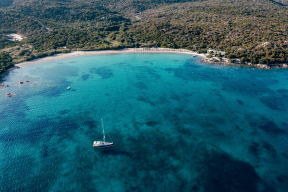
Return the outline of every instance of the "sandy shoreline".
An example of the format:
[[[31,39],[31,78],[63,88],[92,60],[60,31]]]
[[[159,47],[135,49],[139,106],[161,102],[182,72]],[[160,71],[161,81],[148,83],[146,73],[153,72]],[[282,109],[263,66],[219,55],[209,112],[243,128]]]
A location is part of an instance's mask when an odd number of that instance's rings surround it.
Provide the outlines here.
[[[117,50],[113,50],[93,51],[76,51],[68,53],[64,53],[58,54],[51,56],[40,58],[30,61],[24,62],[18,63],[20,64],[15,64],[15,66],[20,67],[38,63],[40,62],[49,61],[74,57],[89,55],[111,54],[131,53],[171,53],[184,54],[188,54],[202,57],[206,58],[207,57],[203,54],[199,54],[196,52],[191,51],[184,49],[177,49],[159,48],[127,48],[125,49]]]

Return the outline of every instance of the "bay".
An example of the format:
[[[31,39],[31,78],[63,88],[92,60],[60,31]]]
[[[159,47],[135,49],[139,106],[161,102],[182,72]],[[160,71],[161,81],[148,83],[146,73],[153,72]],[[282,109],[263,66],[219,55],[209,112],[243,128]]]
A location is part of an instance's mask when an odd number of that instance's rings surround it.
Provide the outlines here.
[[[4,83],[10,87],[0,90],[0,191],[210,191],[262,191],[287,191],[288,187],[287,165],[288,161],[288,116],[288,69],[264,70],[246,67],[215,65],[200,63],[198,58],[187,55],[173,54],[134,53],[130,54],[96,55],[62,59],[22,67],[11,72]],[[115,144],[114,148],[96,149],[92,147],[93,141],[102,139],[101,119],[103,119],[106,131]],[[4,97],[7,92],[16,94],[12,97]],[[71,85],[71,90],[65,89]]]

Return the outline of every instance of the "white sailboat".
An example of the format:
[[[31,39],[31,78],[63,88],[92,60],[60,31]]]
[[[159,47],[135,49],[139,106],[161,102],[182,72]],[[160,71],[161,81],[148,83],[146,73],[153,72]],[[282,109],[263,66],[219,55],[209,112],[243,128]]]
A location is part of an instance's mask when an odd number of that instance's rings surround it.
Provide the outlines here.
[[[103,121],[101,118],[103,130],[103,141],[94,141],[93,143],[93,147],[103,148],[104,147],[110,147],[114,145],[114,143],[112,142],[106,142],[105,139],[105,135]]]

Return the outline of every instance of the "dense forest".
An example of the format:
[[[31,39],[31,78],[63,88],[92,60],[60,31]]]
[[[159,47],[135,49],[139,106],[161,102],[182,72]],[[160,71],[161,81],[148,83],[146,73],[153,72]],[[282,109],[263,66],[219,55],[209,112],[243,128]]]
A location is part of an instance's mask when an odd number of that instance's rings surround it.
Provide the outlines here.
[[[196,1],[186,0],[105,0],[89,0],[85,1],[73,0],[14,0],[11,6],[12,0],[4,0],[0,6],[0,43],[0,51],[5,57],[1,57],[1,66],[11,65],[8,61],[5,65],[6,57],[11,58],[13,63],[45,56],[61,52],[67,52],[75,50],[88,50],[117,49],[127,47],[149,47],[154,46],[172,48],[183,48],[200,52],[207,52],[208,48],[225,51],[228,59],[240,58],[241,63],[255,63],[271,64],[288,62],[288,2],[284,0],[257,0],[253,1],[245,0],[200,0]],[[26,38],[20,42],[9,41],[7,35],[17,32]]]

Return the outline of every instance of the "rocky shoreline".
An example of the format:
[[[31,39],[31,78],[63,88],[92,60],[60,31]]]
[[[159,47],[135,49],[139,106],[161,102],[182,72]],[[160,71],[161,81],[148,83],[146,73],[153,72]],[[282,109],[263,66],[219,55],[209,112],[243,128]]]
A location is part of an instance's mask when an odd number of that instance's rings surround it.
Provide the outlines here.
[[[279,68],[288,68],[288,64],[285,63],[281,64],[255,64],[247,62],[244,63],[234,62],[233,63],[228,61],[227,59],[222,61],[218,59],[213,58],[209,58],[205,57],[207,58],[202,58],[200,61],[204,63],[213,64],[217,64],[230,65],[245,66],[254,67],[262,69],[266,69]]]

